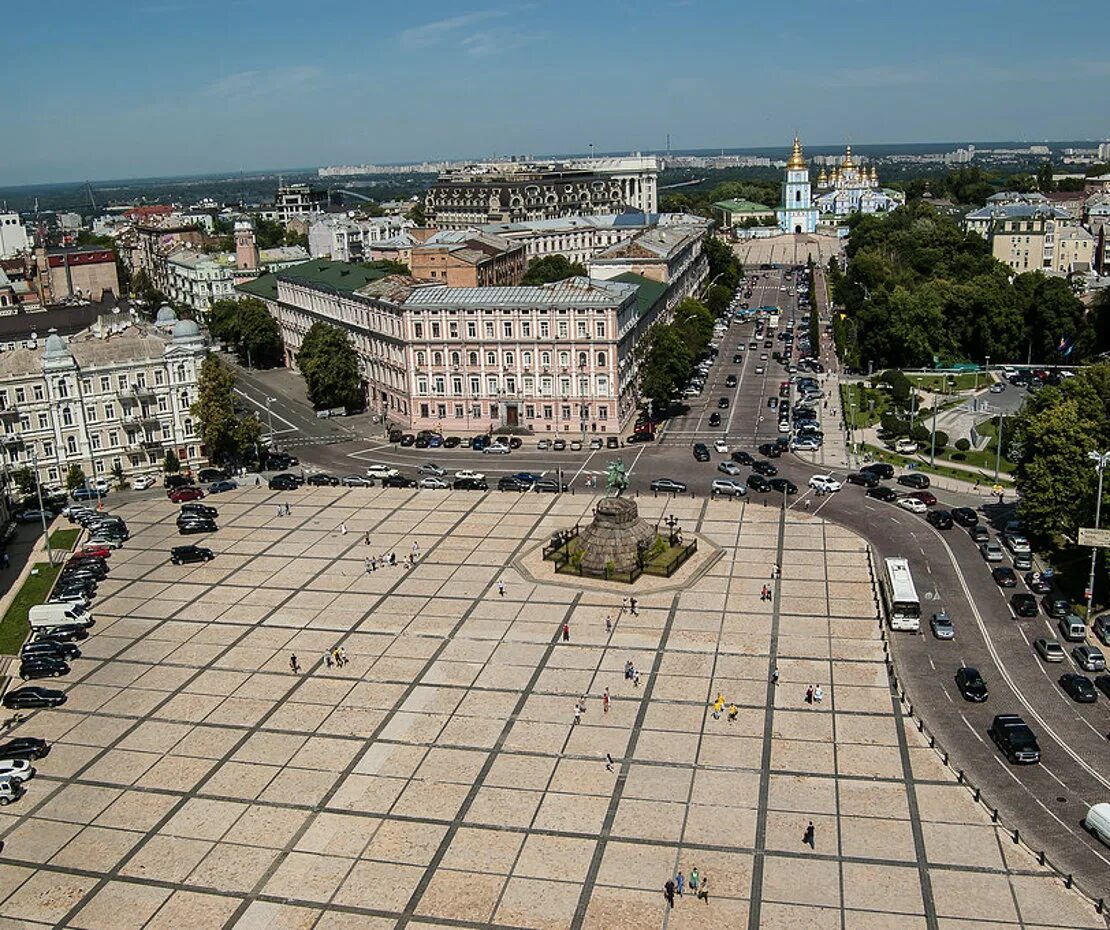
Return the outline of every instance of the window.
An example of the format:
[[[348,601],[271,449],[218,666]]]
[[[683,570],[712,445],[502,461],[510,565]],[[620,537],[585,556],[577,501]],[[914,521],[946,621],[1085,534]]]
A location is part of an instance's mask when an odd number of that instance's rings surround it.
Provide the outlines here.
[[[450,355],[451,365],[457,368],[460,364],[460,353],[456,351],[452,351]]]
[[[33,386],[33,397],[35,401],[40,401],[44,400],[44,388],[40,385],[37,384]]]
[[[524,351],[522,354],[522,366],[526,368],[530,368],[533,364],[533,353],[530,351]]]
[[[186,366],[183,364],[178,364],[176,371],[176,379],[178,382],[182,382],[186,381]]]
[[[417,394],[428,394],[428,381],[426,377],[417,377]]]
[[[114,407],[115,406],[107,402],[104,406],[104,415],[106,420],[111,420],[115,419]]]
[[[154,373],[154,382],[156,386],[163,386],[165,379],[165,372],[161,369],[156,369]]]
[[[496,395],[498,392],[498,378],[491,376],[487,378],[487,392],[491,395]]]
[[[552,358],[551,352],[547,351],[540,352],[541,364],[545,367],[550,367]]]
[[[93,433],[90,437],[90,443],[92,451],[99,451],[101,448],[101,437],[99,433]]]
[[[531,338],[532,332],[531,333],[532,327],[530,321],[521,321],[521,334],[523,338]]]
[[[56,383],[56,389],[58,397],[68,397],[68,385],[66,379],[59,379]]]
[[[453,376],[451,380],[451,389],[453,394],[461,394],[463,390],[463,382],[461,377],[457,376]]]
[[[418,351],[416,354],[416,365],[423,367],[426,365],[426,353],[423,351]]]
[[[561,367],[568,367],[570,363],[570,353],[566,351],[559,351],[559,363]]]
[[[464,408],[462,404],[455,404],[453,408],[453,415],[455,419],[462,419],[464,415]]]
[[[109,392],[111,389],[111,384],[110,377],[106,375],[100,377],[100,392]]]
[[[67,427],[74,425],[72,411],[68,406],[63,408],[61,412],[62,418],[62,424]]]
[[[183,427],[184,435],[188,437],[193,435],[193,421],[189,418],[185,418],[183,422]]]
[[[587,323],[584,321],[577,321],[577,334],[578,338],[587,338],[588,334],[587,327]]]
[[[508,351],[504,353],[504,365],[507,367],[513,367],[515,363],[515,357],[513,351]]]
[[[182,390],[180,393],[178,398],[180,407],[184,410],[188,409],[190,405],[189,400],[189,395],[187,390]],[[162,406],[162,402],[163,398],[159,398],[160,409],[164,409]]]
[[[442,375],[436,375],[433,380],[434,388],[434,392],[439,395],[445,394],[445,382]]]
[[[541,378],[541,388],[540,393],[545,396],[551,396],[553,389],[553,378],[545,376]]]
[[[484,329],[485,337],[490,339],[494,338],[495,334],[494,323],[491,321],[486,321],[484,325]]]
[[[486,364],[489,366],[496,366],[497,362],[497,357],[495,351],[487,351],[486,356]]]
[[[472,339],[477,338],[477,327],[475,321],[467,321],[466,325],[467,331],[467,337]]]
[[[598,407],[598,419],[603,420],[607,420],[608,416],[608,407],[603,405]]]
[[[535,419],[536,415],[536,410],[535,405],[529,404],[525,404],[525,417],[530,420]]]
[[[88,377],[82,378],[82,388],[83,392],[87,394],[92,392],[92,379]]]
[[[476,375],[470,377],[469,384],[471,394],[476,395],[480,393],[480,378]]]
[[[473,351],[468,353],[468,364],[472,366],[478,366],[478,353]]]
[[[543,407],[543,418],[547,420],[551,420],[553,416],[553,409],[552,405],[546,405],[546,403]]]
[[[413,322],[413,332],[414,338],[420,339],[423,338],[423,324],[419,322]]]
[[[77,439],[74,436],[70,435],[66,441],[67,450],[69,455],[78,455]]]
[[[157,400],[158,409],[160,413],[167,413],[169,408],[168,399],[166,395],[160,395]]]
[[[48,415],[44,413],[40,413],[38,416],[38,429],[46,429],[50,427],[49,419]]]
[[[540,338],[549,338],[550,332],[550,327],[549,322],[545,321],[541,321],[539,325],[540,329]]]
[[[457,339],[459,335],[458,325],[457,321],[450,321],[448,325],[449,338],[453,339]]]
[[[563,320],[559,320],[557,326],[558,324],[558,338],[566,338],[568,334],[568,326],[567,321]]]
[[[431,331],[432,337],[437,339],[441,337],[441,324],[438,322],[431,322]]]
[[[45,458],[53,457],[55,453],[53,441],[48,440],[43,442],[43,454]]]
[[[503,334],[505,338],[512,338],[513,334],[512,322],[507,320],[503,322]]]
[[[605,367],[607,364],[607,354],[604,352],[598,352],[596,355],[596,363],[598,367]]]
[[[15,388],[15,395],[16,403],[19,404],[24,403],[26,400],[25,388]]]
[[[587,367],[588,363],[588,356],[586,352],[579,352],[577,356],[577,363],[579,368],[583,368]]]
[[[118,436],[118,431],[112,430],[108,432],[108,445],[111,447],[115,447],[119,445]]]
[[[136,374],[136,388],[146,388],[146,373],[141,371]]]
[[[596,338],[605,338],[606,328],[606,324],[604,320],[600,320],[595,322]]]
[[[120,374],[117,378],[117,383],[119,390],[126,390],[128,386],[128,378],[127,374]]]
[[[443,354],[439,351],[435,351],[432,356],[433,364],[434,366],[441,367],[443,364]]]

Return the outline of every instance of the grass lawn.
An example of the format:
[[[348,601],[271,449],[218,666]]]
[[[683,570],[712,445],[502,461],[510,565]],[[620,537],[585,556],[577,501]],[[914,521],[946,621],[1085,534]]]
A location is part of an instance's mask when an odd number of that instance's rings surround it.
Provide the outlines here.
[[[840,385],[842,407],[849,422],[855,428],[867,428],[877,424],[891,402],[887,392],[868,387],[861,382]],[[872,400],[875,404],[872,410]]]
[[[39,562],[33,566],[37,573],[30,575],[12,601],[7,611],[0,622],[0,655],[16,655],[28,635],[28,612],[31,607],[44,603],[54,581],[62,566]]]
[[[937,465],[930,465],[926,455],[924,460],[915,456],[908,457],[896,454],[882,447],[862,443],[861,449],[871,452],[875,460],[879,461],[879,454],[883,456],[882,460],[897,466],[904,467],[911,462],[915,463],[916,470],[929,474],[934,474],[972,482],[978,478],[980,485],[989,488],[994,484],[993,457],[989,469],[978,467],[968,461],[964,463],[967,467],[957,468],[941,464],[944,457],[937,455]],[[999,483],[1004,487],[1013,488],[1013,482],[1009,477],[1000,475]]]
[[[979,387],[988,387],[993,379],[988,373],[961,372],[952,374],[940,373],[934,375],[918,374],[906,375],[910,382],[917,387],[931,392],[958,391],[972,391],[978,382]]]
[[[49,540],[52,549],[59,550],[71,550],[80,534],[81,530],[76,528],[56,530],[50,534]]]

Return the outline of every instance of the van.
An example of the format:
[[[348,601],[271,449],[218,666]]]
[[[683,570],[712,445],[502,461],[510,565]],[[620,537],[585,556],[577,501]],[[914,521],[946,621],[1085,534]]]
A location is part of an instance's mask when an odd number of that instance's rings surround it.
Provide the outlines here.
[[[1080,617],[1075,614],[1069,614],[1059,620],[1058,625],[1060,631],[1065,640],[1072,642],[1083,642],[1086,638],[1086,627],[1084,622]]]
[[[1110,803],[1103,802],[1092,805],[1084,818],[1083,825],[1089,831],[1099,840],[1106,845],[1110,845]]]
[[[32,629],[41,629],[67,626],[90,627],[95,623],[93,616],[80,604],[71,603],[67,604],[55,603],[34,606],[30,608],[28,616],[29,624]]]

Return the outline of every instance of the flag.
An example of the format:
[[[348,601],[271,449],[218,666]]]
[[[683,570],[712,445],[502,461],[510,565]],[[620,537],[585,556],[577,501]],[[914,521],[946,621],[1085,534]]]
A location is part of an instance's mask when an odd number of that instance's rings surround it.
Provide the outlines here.
[[[1067,356],[1072,350],[1074,346],[1074,336],[1064,338],[1062,336],[1057,349],[1062,355]]]

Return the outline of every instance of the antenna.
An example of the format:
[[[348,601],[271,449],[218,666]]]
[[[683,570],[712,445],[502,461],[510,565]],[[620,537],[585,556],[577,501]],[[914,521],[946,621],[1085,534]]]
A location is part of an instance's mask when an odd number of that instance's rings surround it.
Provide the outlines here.
[[[94,214],[98,209],[93,192],[90,181],[86,180],[85,189],[86,187],[87,196],[89,204]]]
[[[668,158],[670,157],[671,145],[671,137],[669,131],[666,135],[666,151]]]

